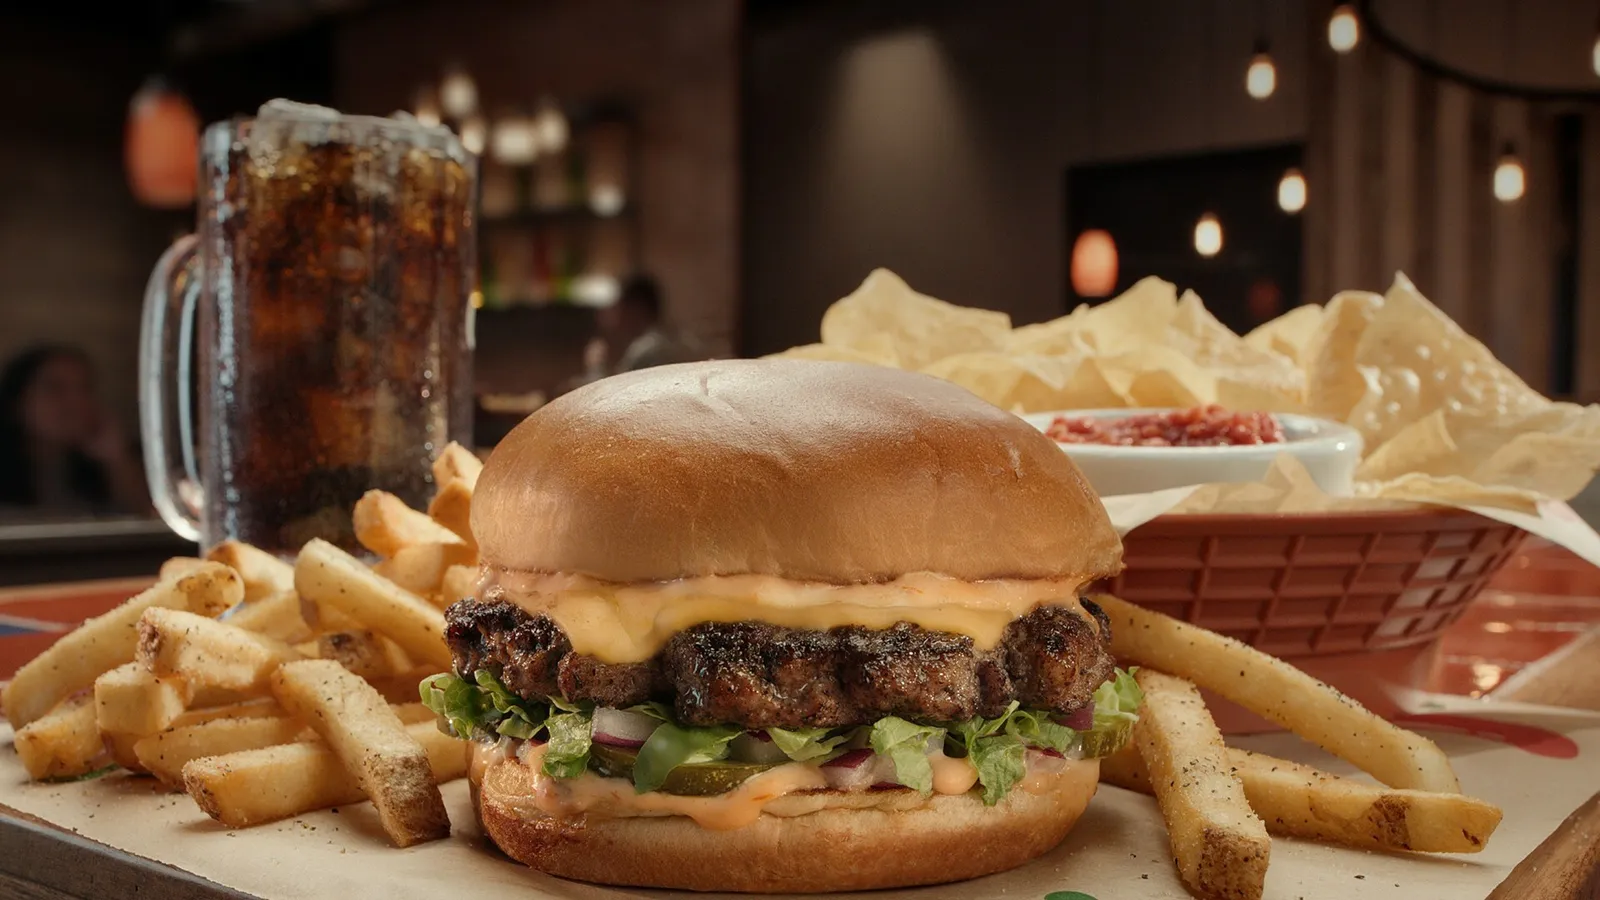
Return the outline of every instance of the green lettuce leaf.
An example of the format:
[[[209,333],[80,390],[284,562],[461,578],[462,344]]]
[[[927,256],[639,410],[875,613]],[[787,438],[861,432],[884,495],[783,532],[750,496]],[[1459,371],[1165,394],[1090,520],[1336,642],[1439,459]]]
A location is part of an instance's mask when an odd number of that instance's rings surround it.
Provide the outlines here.
[[[769,728],[765,731],[779,749],[790,759],[794,761],[818,760],[833,754],[839,746],[849,738],[848,734],[829,735],[831,729],[825,728],[795,729]]]
[[[543,771],[552,777],[569,778],[580,776],[588,768],[592,734],[592,714],[584,711],[553,713],[543,722],[549,734],[542,766]]]
[[[1143,703],[1143,693],[1133,676],[1137,668],[1127,670],[1117,669],[1112,679],[1101,685],[1093,694],[1094,708],[1094,723],[1096,728],[1108,727],[1121,722],[1131,723],[1137,720],[1137,713]]]
[[[492,706],[485,703],[485,695],[482,690],[451,673],[442,673],[423,680],[419,687],[422,702],[445,722],[456,737],[470,739],[486,732]]]
[[[736,726],[687,727],[668,720],[654,731],[639,750],[633,767],[633,777],[636,793],[644,793],[658,789],[674,769],[682,765],[710,762],[726,758],[728,751],[728,743],[744,731]]]
[[[1008,733],[978,738],[971,747],[970,758],[977,771],[979,783],[983,786],[982,797],[984,803],[991,806],[996,804],[1025,776],[1027,747],[1021,737]]]
[[[875,753],[889,757],[895,765],[896,781],[925,795],[932,793],[932,768],[926,754],[930,740],[945,735],[945,728],[915,724],[897,717],[890,716],[878,720],[872,727],[869,742]]]
[[[1004,729],[1006,734],[1018,738],[1027,746],[1042,748],[1064,753],[1070,749],[1079,737],[1074,730],[1053,720],[1048,713],[1033,711],[1015,711],[1005,722]]]

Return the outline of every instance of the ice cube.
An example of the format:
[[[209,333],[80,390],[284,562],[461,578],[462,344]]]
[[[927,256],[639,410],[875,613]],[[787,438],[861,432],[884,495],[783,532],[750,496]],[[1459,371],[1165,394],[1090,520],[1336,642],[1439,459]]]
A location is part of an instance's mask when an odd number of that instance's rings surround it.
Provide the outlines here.
[[[337,121],[342,115],[336,110],[315,104],[309,104],[278,98],[266,102],[258,109],[257,118],[262,120],[285,119],[331,122]]]

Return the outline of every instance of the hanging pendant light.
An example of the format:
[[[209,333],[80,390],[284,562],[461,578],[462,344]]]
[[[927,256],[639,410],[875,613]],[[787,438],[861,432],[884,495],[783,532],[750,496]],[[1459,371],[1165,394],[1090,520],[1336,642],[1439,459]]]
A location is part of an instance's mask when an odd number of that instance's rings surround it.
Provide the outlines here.
[[[1335,52],[1342,54],[1351,52],[1358,45],[1360,38],[1360,21],[1351,5],[1347,3],[1340,3],[1334,10],[1329,20],[1327,34],[1329,45]]]
[[[1277,191],[1277,198],[1280,208],[1287,213],[1296,214],[1303,210],[1307,201],[1307,186],[1303,175],[1298,168],[1290,168],[1284,174],[1280,180]]]
[[[1207,258],[1215,257],[1223,247],[1223,232],[1219,221],[1215,214],[1208,212],[1200,217],[1195,226],[1194,233],[1194,244],[1198,254]]]
[[[1074,292],[1081,297],[1107,297],[1115,290],[1118,274],[1118,256],[1115,243],[1110,233],[1102,229],[1090,229],[1081,232],[1075,241],[1071,257],[1070,278]]]
[[[1276,85],[1276,70],[1266,40],[1261,40],[1256,43],[1250,64],[1246,73],[1246,91],[1253,99],[1264,100],[1273,95]]]
[[[534,120],[541,153],[559,153],[565,149],[569,136],[569,127],[568,122],[559,105],[551,98],[546,97],[541,103],[539,110]]]
[[[1493,175],[1493,194],[1500,202],[1509,203],[1517,201],[1524,195],[1526,184],[1525,171],[1512,143],[1508,142],[1504,145],[1502,153]]]
[[[443,113],[453,119],[464,120],[478,110],[478,94],[476,84],[468,73],[460,66],[453,66],[446,73],[439,87],[439,99]]]
[[[194,201],[198,176],[199,118],[189,100],[159,79],[153,77],[136,92],[130,104],[125,140],[125,165],[131,191],[142,204],[159,208],[183,208]]]

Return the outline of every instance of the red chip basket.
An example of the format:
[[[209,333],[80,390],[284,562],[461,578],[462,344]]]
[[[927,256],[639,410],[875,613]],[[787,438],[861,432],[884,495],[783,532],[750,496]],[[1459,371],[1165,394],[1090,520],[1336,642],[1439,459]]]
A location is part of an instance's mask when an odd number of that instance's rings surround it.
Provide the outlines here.
[[[1290,658],[1392,649],[1429,642],[1450,625],[1527,537],[1523,530],[1463,511],[1434,509],[1295,515],[1176,515],[1157,517],[1124,538],[1125,572],[1109,582],[1108,591],[1128,601],[1237,638],[1275,656]]]

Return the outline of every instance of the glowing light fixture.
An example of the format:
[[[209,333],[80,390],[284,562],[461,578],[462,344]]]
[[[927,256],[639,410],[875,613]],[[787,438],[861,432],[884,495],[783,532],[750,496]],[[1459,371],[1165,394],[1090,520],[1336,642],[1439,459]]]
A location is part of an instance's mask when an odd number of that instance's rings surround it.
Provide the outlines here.
[[[1108,297],[1115,289],[1118,273],[1118,255],[1115,243],[1110,233],[1102,229],[1089,229],[1080,233],[1074,243],[1070,266],[1070,278],[1074,292],[1081,297]]]
[[[440,85],[439,96],[440,104],[445,114],[454,119],[462,120],[477,111],[478,101],[477,87],[469,74],[459,67],[452,67],[446,74]]]
[[[125,139],[125,165],[130,187],[140,203],[159,208],[181,208],[192,202],[196,196],[200,123],[197,113],[186,98],[159,80],[151,79],[135,94],[130,103]]]
[[[557,103],[553,99],[547,98],[541,102],[540,109],[534,121],[540,150],[547,153],[558,153],[565,149],[569,136],[568,121]]]
[[[1284,174],[1280,180],[1277,191],[1277,198],[1280,208],[1286,212],[1292,214],[1298,213],[1305,208],[1307,200],[1307,186],[1303,175],[1298,168],[1290,168]]]
[[[481,155],[486,147],[488,129],[485,120],[479,115],[474,114],[463,121],[459,130],[460,139],[464,148],[473,153]]]
[[[443,121],[436,92],[428,88],[424,88],[418,91],[414,112],[415,117],[419,123],[430,127],[437,126]]]
[[[1351,5],[1343,2],[1335,8],[1328,22],[1328,43],[1335,52],[1342,54],[1349,53],[1358,45],[1360,38],[1360,22]]]
[[[1254,99],[1265,100],[1274,93],[1276,86],[1276,69],[1265,41],[1260,41],[1256,45],[1250,64],[1247,70],[1245,83],[1247,92]]]
[[[1223,235],[1222,228],[1218,219],[1213,213],[1207,212],[1197,221],[1194,231],[1194,244],[1197,252],[1203,257],[1209,258],[1214,257],[1219,253],[1223,246]]]
[[[1515,202],[1524,195],[1526,184],[1525,172],[1512,144],[1507,143],[1493,174],[1493,194],[1499,200],[1506,203]]]
[[[498,162],[508,165],[526,165],[536,161],[540,148],[538,133],[533,120],[525,116],[512,114],[495,123],[490,136],[490,155]]]

